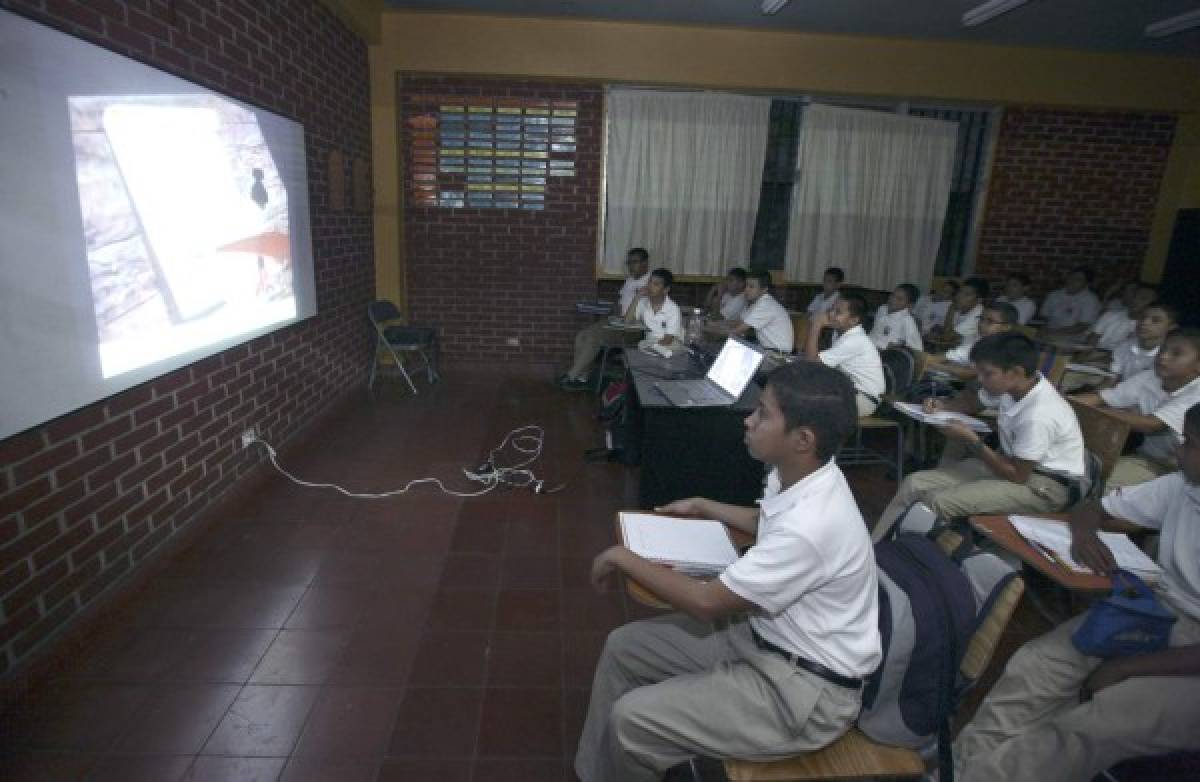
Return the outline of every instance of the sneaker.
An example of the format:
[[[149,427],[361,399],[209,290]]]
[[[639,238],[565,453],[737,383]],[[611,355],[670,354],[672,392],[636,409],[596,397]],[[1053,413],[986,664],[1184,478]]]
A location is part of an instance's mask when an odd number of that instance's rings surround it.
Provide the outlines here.
[[[590,391],[592,387],[590,383],[585,379],[567,378],[559,384],[562,389],[573,392]]]

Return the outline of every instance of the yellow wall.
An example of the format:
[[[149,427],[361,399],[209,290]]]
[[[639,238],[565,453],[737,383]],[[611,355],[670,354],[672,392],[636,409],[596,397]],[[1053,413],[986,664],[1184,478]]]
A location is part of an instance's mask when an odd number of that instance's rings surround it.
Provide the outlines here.
[[[1142,269],[1142,278],[1151,282],[1159,282],[1164,268],[1177,209],[1200,208],[1200,113],[1182,116],[1176,128],[1176,133],[1158,200],[1150,245]]]
[[[382,17],[381,42],[371,47],[376,213],[376,264],[379,295],[401,298],[403,269],[400,238],[400,181],[394,77],[405,72],[534,77],[816,94],[894,97],[981,104],[1030,104],[1079,108],[1119,108],[1188,114],[1200,111],[1200,59],[1114,55],[1058,50],[691,26],[552,19],[535,19],[427,12],[386,12]],[[1191,155],[1173,153],[1160,210],[1177,200],[1200,174],[1200,163]],[[1147,261],[1164,252],[1166,247],[1155,240]]]

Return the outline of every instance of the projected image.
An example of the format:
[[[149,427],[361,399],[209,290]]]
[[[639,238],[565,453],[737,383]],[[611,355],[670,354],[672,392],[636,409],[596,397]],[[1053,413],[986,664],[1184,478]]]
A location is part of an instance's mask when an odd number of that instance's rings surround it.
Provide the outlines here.
[[[77,96],[69,98],[71,131],[103,376],[112,377],[231,337],[294,318],[297,313],[288,220],[288,194],[256,115],[215,95],[187,94],[131,97]]]

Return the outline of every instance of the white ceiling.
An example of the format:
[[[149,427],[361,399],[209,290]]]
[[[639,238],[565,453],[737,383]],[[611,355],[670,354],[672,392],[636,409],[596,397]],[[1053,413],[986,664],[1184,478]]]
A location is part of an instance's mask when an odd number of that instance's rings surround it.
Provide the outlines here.
[[[1200,57],[1200,27],[1162,39],[1143,37],[1143,29],[1149,23],[1200,8],[1200,0],[1035,0],[973,29],[961,26],[961,15],[984,0],[792,0],[774,16],[763,16],[759,0],[384,0],[390,8],[468,12],[518,16],[561,17],[724,26],[970,42]]]

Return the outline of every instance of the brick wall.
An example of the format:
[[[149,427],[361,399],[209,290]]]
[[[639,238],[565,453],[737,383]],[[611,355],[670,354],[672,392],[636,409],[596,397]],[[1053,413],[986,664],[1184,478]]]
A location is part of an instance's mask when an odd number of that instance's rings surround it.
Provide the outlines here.
[[[544,362],[569,358],[574,333],[584,322],[574,312],[575,302],[596,296],[595,270],[601,174],[602,90],[598,85],[473,79],[409,77],[399,87],[402,118],[429,104],[427,96],[440,96],[577,101],[575,176],[549,178],[544,210],[422,207],[414,205],[406,189],[404,213],[405,255],[409,307],[413,321],[435,323],[440,329],[443,356],[463,361]],[[411,163],[412,147],[406,133],[403,146],[406,171]],[[520,347],[506,345],[508,338],[518,338]]]
[[[369,340],[364,312],[373,293],[372,224],[369,214],[329,211],[325,187],[328,153],[336,147],[349,158],[370,159],[369,80],[366,45],[315,0],[275,0],[262,4],[246,0],[106,0],[103,4],[70,0],[21,0],[3,4],[68,32],[299,121],[305,125],[319,316],[237,347],[0,442],[0,672],[8,671],[205,509],[260,459],[257,451],[241,451],[238,433],[252,423],[273,443],[284,441],[352,386],[365,381]]]
[[[1097,288],[1102,290],[1116,280],[1138,275],[1147,247],[1157,198],[1177,119],[1170,115],[1109,112],[1077,112],[1017,106],[1006,111],[999,135],[978,253],[977,272],[1000,283],[1008,272],[1021,271],[1029,274],[1039,295],[1058,287],[1069,267],[1087,264],[1097,270]]]

